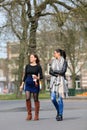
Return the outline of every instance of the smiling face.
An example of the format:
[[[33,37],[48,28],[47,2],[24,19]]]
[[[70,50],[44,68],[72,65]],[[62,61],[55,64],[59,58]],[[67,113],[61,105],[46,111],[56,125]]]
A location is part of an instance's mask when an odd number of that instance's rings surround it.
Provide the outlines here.
[[[32,53],[30,56],[30,63],[36,63],[36,58]]]

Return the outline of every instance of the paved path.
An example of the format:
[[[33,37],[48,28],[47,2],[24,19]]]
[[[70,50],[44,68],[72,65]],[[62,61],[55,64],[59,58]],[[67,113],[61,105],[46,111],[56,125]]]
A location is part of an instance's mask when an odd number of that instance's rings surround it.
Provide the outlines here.
[[[54,108],[50,100],[41,100],[40,116],[40,120],[38,121],[27,121],[25,120],[26,116],[27,112],[26,114],[25,101],[23,100],[20,100],[16,101],[0,101],[0,130],[87,130],[87,100],[64,100],[65,107],[64,108],[64,120],[60,122],[56,121],[55,118],[56,113]],[[33,106],[33,116],[34,114],[34,104],[32,104]]]

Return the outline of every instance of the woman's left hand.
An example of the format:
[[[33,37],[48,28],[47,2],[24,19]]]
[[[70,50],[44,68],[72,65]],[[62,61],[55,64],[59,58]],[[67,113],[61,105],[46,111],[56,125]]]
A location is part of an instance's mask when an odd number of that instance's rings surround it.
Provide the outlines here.
[[[33,75],[33,79],[39,80],[38,79],[40,78],[36,75]]]

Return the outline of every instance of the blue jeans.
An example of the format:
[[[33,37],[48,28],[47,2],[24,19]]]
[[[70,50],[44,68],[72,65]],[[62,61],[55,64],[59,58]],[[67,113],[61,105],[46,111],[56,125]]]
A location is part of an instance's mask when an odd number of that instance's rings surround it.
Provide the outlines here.
[[[59,115],[63,115],[63,100],[61,96],[59,94],[58,96],[58,100],[57,102],[56,96],[56,92],[51,92],[51,100],[57,111],[58,116]]]

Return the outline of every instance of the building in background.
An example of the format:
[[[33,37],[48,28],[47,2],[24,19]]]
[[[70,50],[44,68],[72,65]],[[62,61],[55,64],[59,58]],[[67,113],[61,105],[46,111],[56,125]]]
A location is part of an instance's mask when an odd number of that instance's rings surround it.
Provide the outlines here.
[[[0,94],[5,93],[3,92],[7,93],[7,87],[8,76],[8,72],[7,59],[4,58],[3,60],[1,57],[0,62]],[[6,91],[4,91],[5,89]]]
[[[9,92],[13,92],[15,87],[15,82],[16,82],[18,78],[17,69],[18,71],[18,67],[19,51],[19,45],[21,44],[14,42],[8,42],[7,45],[7,58],[5,59],[0,59],[0,92],[4,92],[2,91],[5,90],[7,87],[8,91]],[[78,74],[77,73],[76,82],[76,89],[78,90],[83,89],[87,89],[87,64],[85,64],[80,70]],[[49,67],[50,69],[50,61],[47,62],[49,63],[47,63],[44,71],[45,79],[44,77],[45,81],[45,86],[46,88],[44,89],[49,90],[50,82]],[[72,76],[69,70],[70,69],[67,69],[66,78],[67,76],[68,84],[68,88],[72,88]],[[76,68],[77,71],[80,67],[78,67],[82,64],[81,62],[81,60]],[[50,52],[47,52],[47,56],[49,53]],[[48,56],[48,60],[49,58],[51,56]],[[50,48],[47,50],[50,51]],[[70,64],[69,61],[68,63]]]
[[[19,43],[15,42],[8,42],[7,45],[7,53],[8,67],[8,90],[9,88],[10,92],[13,92],[15,87],[15,84],[17,80],[18,75],[17,70],[18,70],[18,66],[19,52]]]
[[[76,66],[76,73],[78,71],[76,78],[76,90],[87,90],[87,65],[86,61],[84,66],[83,64],[83,67],[79,70],[80,67],[83,63],[80,61],[78,64],[77,68]],[[50,61],[49,64],[47,66],[47,70],[45,72],[45,78],[46,90],[49,90],[50,84],[50,75],[49,75]],[[68,88],[71,89],[72,87],[72,77],[71,73],[69,69],[67,69],[66,76],[68,83]],[[70,64],[69,61],[68,63]]]

